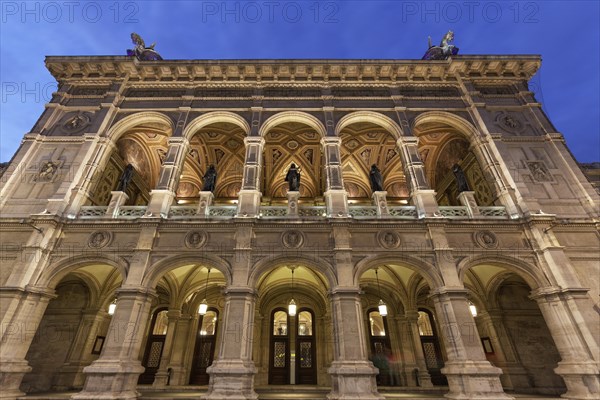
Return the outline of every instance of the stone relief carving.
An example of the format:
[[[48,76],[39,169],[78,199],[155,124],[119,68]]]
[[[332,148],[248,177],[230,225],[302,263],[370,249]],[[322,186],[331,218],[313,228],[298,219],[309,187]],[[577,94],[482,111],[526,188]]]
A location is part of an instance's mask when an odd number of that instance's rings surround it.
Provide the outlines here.
[[[524,127],[521,121],[512,115],[507,113],[502,112],[497,114],[495,121],[495,124],[503,130],[508,133],[514,134],[522,131]]]
[[[496,236],[493,232],[485,230],[481,230],[483,231],[478,231],[473,234],[475,243],[481,248],[492,249],[498,247],[499,242]]]
[[[535,181],[540,182],[552,182],[553,179],[551,174],[546,166],[543,161],[527,161],[527,165]]]
[[[282,236],[282,244],[287,248],[299,248],[303,246],[304,241],[304,237],[301,231],[291,230],[283,233]]]
[[[90,248],[94,248],[98,249],[103,248],[109,245],[112,240],[112,233],[105,231],[94,231],[90,236],[88,240],[88,245]]]
[[[82,131],[91,124],[91,113],[87,112],[79,112],[74,115],[72,114],[67,115],[60,126],[60,130],[64,133],[70,134],[76,134]]]
[[[208,239],[208,235],[205,231],[194,230],[187,233],[185,238],[184,243],[186,247],[191,249],[195,249],[203,247],[206,243]]]
[[[377,234],[377,240],[380,245],[381,246],[387,249],[392,249],[397,248],[401,245],[400,236],[397,232],[393,231],[382,231]]]
[[[56,161],[48,160],[42,164],[38,173],[34,178],[34,182],[51,182],[55,176],[60,167],[62,163],[56,159]]]

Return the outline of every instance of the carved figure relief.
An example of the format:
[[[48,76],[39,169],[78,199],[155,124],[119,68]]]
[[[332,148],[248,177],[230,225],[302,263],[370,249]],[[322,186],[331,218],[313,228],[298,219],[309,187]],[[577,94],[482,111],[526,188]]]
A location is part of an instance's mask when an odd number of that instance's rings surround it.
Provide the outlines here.
[[[381,247],[388,249],[393,249],[399,247],[401,243],[400,236],[397,232],[393,231],[382,231],[377,234],[377,239]]]
[[[37,176],[35,176],[34,181],[39,182],[50,182],[56,174],[60,166],[60,161],[49,161],[44,162],[41,166]]]
[[[482,248],[491,249],[498,247],[499,242],[496,236],[493,232],[485,230],[481,230],[483,231],[478,231],[474,233],[474,240],[477,245]]]
[[[304,241],[304,237],[301,231],[291,230],[283,233],[282,236],[282,243],[284,247],[289,248],[299,248],[303,246]]]
[[[548,170],[543,161],[528,161],[527,165],[535,181],[540,182],[549,182],[553,181],[552,175]]]
[[[106,247],[111,242],[112,238],[112,234],[107,231],[94,231],[90,236],[88,240],[88,245],[90,248],[94,248],[98,249]]]
[[[496,125],[506,132],[513,134],[518,133],[523,130],[523,124],[517,118],[512,115],[507,113],[501,112],[496,116],[495,123]]]
[[[61,130],[69,135],[79,133],[91,124],[91,113],[85,112],[79,112],[79,113],[67,117],[64,121],[61,126]]]
[[[184,243],[187,248],[194,249],[200,248],[204,246],[208,240],[208,236],[206,232],[197,230],[193,230],[188,233],[185,238]]]

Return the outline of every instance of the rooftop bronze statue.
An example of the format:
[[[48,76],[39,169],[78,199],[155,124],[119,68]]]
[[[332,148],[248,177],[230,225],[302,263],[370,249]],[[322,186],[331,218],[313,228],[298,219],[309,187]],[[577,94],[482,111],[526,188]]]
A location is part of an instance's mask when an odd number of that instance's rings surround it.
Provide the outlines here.
[[[286,181],[288,182],[289,186],[289,191],[299,191],[300,181],[300,172],[298,168],[296,167],[294,163],[292,163],[286,175],[285,180]]]
[[[431,41],[431,37],[429,37],[429,47],[425,54],[422,58],[424,60],[446,60],[449,56],[458,54],[459,48],[451,44],[454,38],[454,34],[452,31],[448,31],[444,36],[439,46],[433,46]]]
[[[138,60],[143,61],[151,61],[162,60],[162,58],[154,49],[156,43],[151,44],[149,47],[146,47],[145,43],[141,36],[136,33],[132,33],[131,36],[132,41],[135,46],[135,49],[127,49],[127,56],[135,56]]]

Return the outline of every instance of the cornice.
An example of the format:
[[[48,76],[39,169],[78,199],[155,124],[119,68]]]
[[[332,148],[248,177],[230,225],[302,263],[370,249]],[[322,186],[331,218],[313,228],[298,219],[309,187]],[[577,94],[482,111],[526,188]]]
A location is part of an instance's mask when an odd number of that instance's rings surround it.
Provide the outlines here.
[[[255,81],[279,82],[284,81],[376,81],[444,80],[448,75],[458,75],[468,78],[496,79],[503,78],[522,79],[529,80],[537,71],[541,63],[541,57],[537,55],[463,55],[439,61],[421,60],[384,60],[380,59],[364,60],[317,59],[307,60],[182,60],[140,61],[132,57],[120,56],[48,56],[45,61],[47,68],[57,80],[78,79],[91,83],[96,79],[103,81],[121,78],[164,81],[232,81],[236,82]]]

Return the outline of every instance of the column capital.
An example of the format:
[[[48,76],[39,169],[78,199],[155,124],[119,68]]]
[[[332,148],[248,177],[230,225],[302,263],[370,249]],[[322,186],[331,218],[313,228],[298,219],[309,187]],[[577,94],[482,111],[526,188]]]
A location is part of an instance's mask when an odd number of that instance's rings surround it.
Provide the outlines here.
[[[463,287],[459,286],[443,286],[432,289],[428,297],[436,299],[434,298],[445,296],[457,298],[467,298],[469,291]]]
[[[189,144],[189,139],[186,137],[169,137],[167,141],[168,143],[168,145],[181,145],[188,146]]]
[[[329,293],[330,296],[337,296],[341,297],[343,296],[348,297],[359,296],[362,292],[360,288],[359,287],[343,286],[336,286],[331,289]]]
[[[341,138],[337,136],[324,136],[326,137],[322,137],[320,141],[322,145],[340,145],[341,143]]]
[[[245,146],[246,145],[253,144],[264,145],[265,140],[263,136],[246,136],[244,139]]]
[[[247,296],[251,296],[255,297],[257,294],[256,290],[254,288],[241,286],[227,286],[229,287],[225,287],[224,292],[225,295],[234,297],[236,296],[240,297]]]
[[[135,297],[139,296],[143,296],[151,298],[154,298],[158,296],[156,290],[147,287],[141,286],[122,286],[115,291],[117,298]]]

